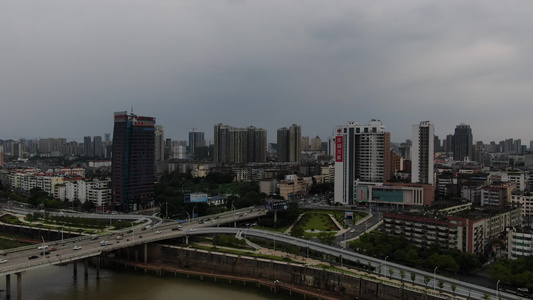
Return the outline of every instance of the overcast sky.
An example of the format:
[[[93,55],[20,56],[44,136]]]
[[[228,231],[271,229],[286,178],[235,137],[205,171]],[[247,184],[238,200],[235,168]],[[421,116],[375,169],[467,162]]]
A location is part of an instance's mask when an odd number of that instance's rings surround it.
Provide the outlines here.
[[[156,117],[157,124],[165,126],[165,137],[184,141],[192,129],[205,132],[206,138],[213,139],[213,124],[222,123],[238,127],[254,126],[267,129],[269,141],[276,142],[276,129],[301,124],[303,136],[327,138],[335,127],[353,120],[366,125],[372,118],[381,120],[395,143],[411,138],[411,126],[425,120],[433,121],[438,136],[443,140],[460,122],[472,126],[474,139],[487,143],[508,138],[521,139],[524,145],[533,139],[533,1],[484,0],[480,1],[380,0],[358,1],[194,0],[93,0],[89,1],[57,0],[0,0],[0,139],[61,137],[81,141],[84,136],[104,135],[113,131],[113,112],[133,109],[136,114]]]

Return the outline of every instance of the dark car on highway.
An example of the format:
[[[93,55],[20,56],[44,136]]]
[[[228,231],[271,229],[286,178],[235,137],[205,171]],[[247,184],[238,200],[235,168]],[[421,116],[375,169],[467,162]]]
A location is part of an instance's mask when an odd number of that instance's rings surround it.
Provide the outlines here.
[[[29,259],[32,260],[30,259],[35,259],[39,257],[35,255],[32,255],[27,258]]]

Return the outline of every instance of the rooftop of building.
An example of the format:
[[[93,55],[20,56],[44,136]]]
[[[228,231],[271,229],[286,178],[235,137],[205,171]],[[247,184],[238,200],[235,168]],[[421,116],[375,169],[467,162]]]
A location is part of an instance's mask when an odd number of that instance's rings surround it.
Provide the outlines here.
[[[449,217],[474,220],[479,220],[492,217],[502,213],[510,211],[517,208],[516,206],[507,206],[503,207],[495,206],[474,206],[470,203],[466,203],[459,201],[439,201],[434,203],[431,207],[426,207],[422,210],[416,211],[406,211],[394,212],[390,214],[397,214],[421,218],[436,219],[443,221],[449,220]]]

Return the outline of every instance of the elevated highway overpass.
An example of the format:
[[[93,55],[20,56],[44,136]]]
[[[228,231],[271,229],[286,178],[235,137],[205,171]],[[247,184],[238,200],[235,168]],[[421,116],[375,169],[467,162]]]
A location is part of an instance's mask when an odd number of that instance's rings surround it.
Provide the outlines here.
[[[260,230],[229,227],[217,227],[223,224],[234,223],[238,220],[255,219],[265,214],[260,211],[250,211],[244,210],[219,215],[217,218],[201,224],[197,221],[184,224],[179,230],[172,230],[178,226],[175,222],[169,223],[152,223],[151,228],[143,231],[140,225],[133,229],[126,229],[120,232],[99,236],[97,240],[89,236],[60,241],[45,242],[49,249],[58,248],[47,255],[41,255],[37,245],[18,248],[3,257],[6,261],[0,265],[0,275],[9,276],[15,274],[19,279],[23,272],[46,266],[57,265],[74,262],[87,258],[100,256],[123,248],[144,247],[151,243],[163,243],[167,240],[178,238],[186,238],[193,235],[239,234],[245,237],[252,237],[271,240],[275,242],[293,245],[301,248],[323,253],[325,257],[335,257],[342,264],[350,261],[365,265],[369,264],[377,270],[372,275],[399,280],[410,281],[411,274],[416,274],[414,283],[424,287],[434,288],[440,279],[444,284],[443,292],[461,296],[467,299],[482,299],[487,295],[494,299],[498,299],[497,289],[490,289],[438,275],[437,272],[427,272],[371,257],[335,247],[278,233]],[[501,299],[517,299],[516,295],[500,292]],[[424,277],[432,279],[428,286],[424,281]],[[124,237],[119,240],[115,238],[120,234]],[[456,287],[455,291],[451,290],[452,284]],[[102,245],[103,239],[109,242]],[[400,278],[403,272],[406,278]],[[38,256],[30,260],[30,256]],[[74,246],[80,247],[74,251]],[[146,262],[146,250],[144,259]]]

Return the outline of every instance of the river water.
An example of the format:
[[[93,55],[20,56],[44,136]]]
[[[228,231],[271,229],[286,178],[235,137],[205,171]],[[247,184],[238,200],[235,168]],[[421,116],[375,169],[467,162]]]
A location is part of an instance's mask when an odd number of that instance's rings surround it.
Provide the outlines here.
[[[26,272],[22,276],[22,300],[105,300],[109,299],[116,300],[170,300],[174,299],[201,300],[205,299],[228,300],[242,299],[257,300],[273,300],[304,299],[300,296],[291,296],[281,293],[276,294],[270,293],[268,289],[257,289],[253,283],[243,286],[241,282],[234,282],[230,284],[226,282],[201,281],[197,279],[187,279],[183,277],[165,276],[161,277],[151,274],[145,274],[140,272],[100,269],[100,279],[96,280],[95,269],[90,267],[88,279],[84,278],[83,264],[78,264],[78,277],[74,279],[72,265],[60,267],[52,266]],[[17,299],[16,287],[17,283],[16,276],[11,275],[11,299]],[[6,299],[5,290],[5,278],[0,279],[0,299]]]

